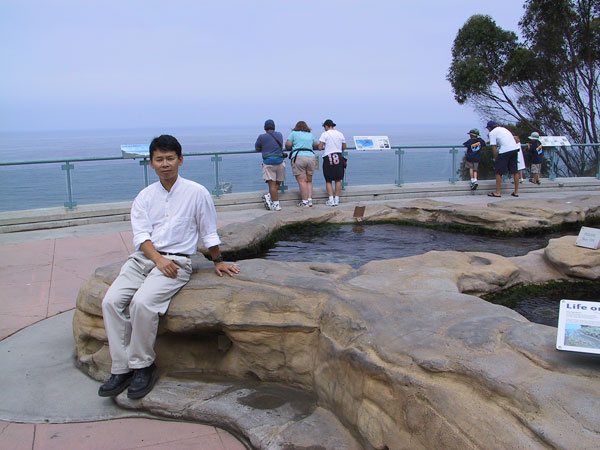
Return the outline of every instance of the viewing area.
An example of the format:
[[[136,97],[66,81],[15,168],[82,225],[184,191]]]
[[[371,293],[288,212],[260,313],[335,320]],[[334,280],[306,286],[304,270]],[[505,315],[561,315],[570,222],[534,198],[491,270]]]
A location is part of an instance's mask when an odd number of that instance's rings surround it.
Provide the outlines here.
[[[416,256],[371,261],[357,268],[343,262],[285,262],[254,258],[235,261],[242,270],[237,277],[216,278],[202,247],[194,258],[192,279],[173,299],[166,315],[161,318],[156,346],[160,381],[142,400],[129,400],[123,392],[113,400],[97,397],[96,390],[111,368],[99,303],[133,247],[129,219],[130,202],[106,196],[108,203],[88,203],[77,195],[86,180],[69,178],[91,161],[64,161],[68,188],[50,194],[44,207],[0,212],[0,254],[6,263],[0,270],[0,377],[5,388],[0,393],[0,448],[66,448],[87,442],[89,448],[108,448],[119,438],[132,447],[242,449],[394,449],[595,448],[600,441],[600,375],[599,356],[556,351],[556,328],[530,322],[515,311],[483,300],[485,295],[517,287],[559,282],[600,282],[600,251],[575,246],[575,236],[566,234],[549,241],[546,247],[514,258],[484,252],[432,251]],[[445,178],[428,180],[421,168],[416,183],[406,147],[371,154],[348,150],[349,170],[339,207],[325,207],[326,191],[317,184],[312,208],[297,208],[299,193],[290,172],[280,197],[283,211],[265,211],[261,197],[265,188],[255,170],[260,163],[255,153],[185,155],[186,164],[197,157],[199,164],[183,177],[210,180],[218,215],[223,254],[230,258],[261,246],[282,227],[306,224],[356,224],[355,207],[364,205],[363,224],[408,223],[436,230],[438,226],[497,235],[517,235],[585,226],[597,227],[600,222],[600,172],[586,177],[561,177],[559,164],[536,185],[525,180],[516,199],[509,195],[515,187],[506,179],[499,199],[485,195],[495,189],[495,180],[480,180],[477,191],[457,178],[463,151],[453,147],[425,148],[437,156],[428,164],[445,170]],[[153,180],[142,161],[111,161],[115,166],[128,165],[139,177],[118,173],[114,183],[127,179],[126,195]],[[379,157],[387,175],[361,174],[362,158]],[[226,170],[235,160],[246,172],[234,180]],[[58,162],[34,162],[47,170]],[[199,172],[214,157],[209,173]]]

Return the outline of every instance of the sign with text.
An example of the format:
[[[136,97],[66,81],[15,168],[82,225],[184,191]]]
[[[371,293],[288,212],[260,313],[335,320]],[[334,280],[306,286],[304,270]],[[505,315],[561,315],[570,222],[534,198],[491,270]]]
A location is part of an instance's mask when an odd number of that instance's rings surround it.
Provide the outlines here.
[[[600,229],[593,228],[587,227],[582,227],[576,241],[576,245],[582,247],[593,249],[598,249],[600,245]]]
[[[390,142],[388,136],[354,136],[355,146],[357,150],[375,150],[390,149],[391,147]]]
[[[593,302],[562,299],[560,304],[556,346],[558,350],[600,354],[600,302]]]
[[[129,144],[125,145],[120,146],[122,153],[123,158],[133,158],[144,157],[149,158],[149,144]]]
[[[540,136],[539,140],[543,147],[552,147],[571,146],[571,145],[567,137],[563,136]]]

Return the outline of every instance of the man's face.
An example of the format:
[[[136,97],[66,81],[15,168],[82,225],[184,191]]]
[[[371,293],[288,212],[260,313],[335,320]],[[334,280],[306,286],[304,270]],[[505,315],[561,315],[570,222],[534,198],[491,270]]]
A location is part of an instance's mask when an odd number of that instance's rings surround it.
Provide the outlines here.
[[[155,171],[158,177],[162,181],[167,181],[176,179],[178,172],[178,167],[183,164],[183,157],[179,158],[178,157],[176,152],[169,150],[165,151],[158,149],[154,151],[150,164]]]

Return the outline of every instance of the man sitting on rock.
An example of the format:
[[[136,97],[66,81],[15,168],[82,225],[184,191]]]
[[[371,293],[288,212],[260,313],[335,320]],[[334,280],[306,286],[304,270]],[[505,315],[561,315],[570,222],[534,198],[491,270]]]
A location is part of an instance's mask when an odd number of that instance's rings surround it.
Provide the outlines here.
[[[220,255],[216,211],[210,194],[203,186],[178,176],[178,168],[184,163],[180,144],[173,136],[163,135],[154,139],[150,145],[150,164],[160,180],[142,190],[134,200],[131,211],[131,219],[134,246],[138,250],[131,255],[121,269],[120,274],[107,291],[102,303],[103,316],[112,362],[110,379],[99,388],[98,394],[103,397],[116,396],[129,386],[127,396],[134,399],[141,398],[151,391],[158,378],[158,372],[154,363],[155,357],[154,347],[160,315],[165,313],[173,296],[189,281],[192,270],[190,256],[196,253],[199,236],[209,251],[218,275],[239,273],[239,266],[225,263]]]

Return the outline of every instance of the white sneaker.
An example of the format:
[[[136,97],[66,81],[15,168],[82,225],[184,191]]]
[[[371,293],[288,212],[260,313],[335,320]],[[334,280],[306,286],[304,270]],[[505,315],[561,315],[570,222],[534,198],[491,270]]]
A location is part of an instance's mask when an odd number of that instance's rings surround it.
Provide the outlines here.
[[[335,203],[335,201],[331,200],[328,199],[325,204],[327,206],[332,206],[330,207],[338,206]]]
[[[339,200],[335,201],[337,200],[334,200],[334,204],[336,204],[333,206],[339,206]]]
[[[275,205],[276,204],[272,204],[271,209],[272,210],[277,211],[281,211],[282,208],[281,207],[279,204]]]
[[[308,204],[309,207],[313,207],[313,202],[311,201],[309,201]]]
[[[308,202],[306,203],[305,203],[302,201],[301,201],[296,205],[299,207],[307,207],[309,206]]]
[[[272,204],[270,193],[268,193],[263,196],[263,201],[266,209],[268,210],[272,210],[273,202]]]

